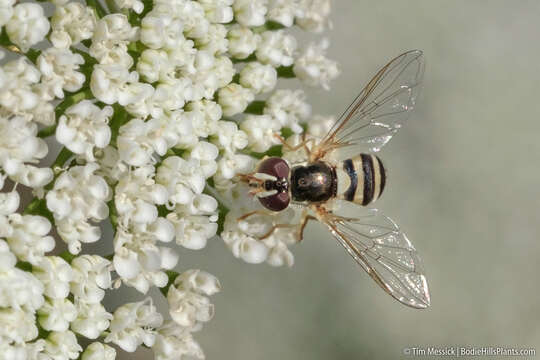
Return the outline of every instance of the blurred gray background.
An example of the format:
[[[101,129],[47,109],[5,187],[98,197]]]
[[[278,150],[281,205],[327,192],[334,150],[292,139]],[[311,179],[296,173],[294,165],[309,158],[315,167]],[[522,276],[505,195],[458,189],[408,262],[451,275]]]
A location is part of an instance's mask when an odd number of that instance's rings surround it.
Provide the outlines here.
[[[214,297],[217,315],[197,336],[209,359],[389,359],[401,357],[404,347],[454,345],[536,347],[540,353],[540,313],[539,309],[540,237],[539,205],[540,201],[540,41],[540,1],[477,1],[451,0],[380,1],[336,0],[333,6],[330,56],[341,63],[342,75],[333,83],[331,92],[308,90],[315,113],[339,114],[368,79],[388,60],[406,50],[416,48],[424,50],[427,63],[424,90],[416,111],[404,129],[380,153],[390,173],[387,188],[377,206],[401,225],[424,258],[432,297],[432,308],[423,311],[408,309],[380,290],[319,224],[309,224],[304,242],[292,248],[297,261],[293,268],[273,268],[267,265],[248,265],[234,258],[221,240],[216,239],[202,252],[182,250],[179,269],[199,267],[217,275],[222,282],[223,292]],[[139,352],[141,358],[150,357],[150,352]],[[134,358],[123,353],[120,358]]]

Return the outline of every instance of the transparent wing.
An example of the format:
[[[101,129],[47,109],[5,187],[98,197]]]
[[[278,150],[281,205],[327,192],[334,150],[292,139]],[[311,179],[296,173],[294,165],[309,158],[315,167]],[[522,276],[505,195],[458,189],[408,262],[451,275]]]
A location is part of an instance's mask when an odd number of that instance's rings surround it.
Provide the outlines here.
[[[324,221],[332,233],[348,252],[385,291],[393,297],[404,304],[414,308],[427,308],[430,304],[430,297],[428,287],[421,260],[413,246],[406,236],[391,219],[383,215],[377,209],[370,209],[367,215],[354,218],[341,217],[330,213],[324,216]]]
[[[413,50],[402,54],[392,60],[378,72],[364,88],[353,102],[336,122],[328,133],[313,152],[320,158],[333,151],[339,149],[338,158],[344,158],[356,155],[362,152],[377,152],[386,144],[403,124],[414,107],[418,95],[424,72],[424,60],[422,50]]]

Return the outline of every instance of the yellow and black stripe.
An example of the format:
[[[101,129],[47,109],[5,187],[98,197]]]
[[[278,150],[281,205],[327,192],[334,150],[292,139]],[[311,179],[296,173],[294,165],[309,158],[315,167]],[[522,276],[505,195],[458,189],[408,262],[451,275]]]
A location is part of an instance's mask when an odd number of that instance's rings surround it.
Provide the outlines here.
[[[360,154],[359,156],[343,161],[343,172],[339,172],[340,175],[349,177],[348,187],[342,191],[342,198],[365,206],[377,200],[381,195],[384,189],[386,181],[386,174],[385,169],[381,161],[377,156],[368,154]]]

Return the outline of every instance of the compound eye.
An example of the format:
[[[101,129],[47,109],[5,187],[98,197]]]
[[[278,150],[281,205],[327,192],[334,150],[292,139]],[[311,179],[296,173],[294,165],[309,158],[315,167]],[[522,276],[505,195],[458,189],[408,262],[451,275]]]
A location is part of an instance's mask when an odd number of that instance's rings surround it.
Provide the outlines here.
[[[257,171],[263,173],[274,176],[279,179],[280,178],[288,178],[290,169],[286,161],[280,158],[276,157],[271,157],[264,160],[260,165]]]
[[[281,211],[287,208],[289,204],[290,200],[288,192],[282,192],[266,197],[259,198],[260,203],[266,208],[272,211]]]

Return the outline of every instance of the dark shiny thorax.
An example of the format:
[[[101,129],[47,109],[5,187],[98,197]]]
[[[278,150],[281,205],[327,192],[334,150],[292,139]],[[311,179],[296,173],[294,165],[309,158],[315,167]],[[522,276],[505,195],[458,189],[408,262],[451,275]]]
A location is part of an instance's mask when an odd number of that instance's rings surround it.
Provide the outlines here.
[[[302,202],[324,202],[331,198],[336,196],[337,185],[336,169],[323,162],[316,162],[301,166],[294,167],[291,171],[290,184],[289,184],[293,201]]]

